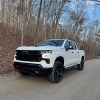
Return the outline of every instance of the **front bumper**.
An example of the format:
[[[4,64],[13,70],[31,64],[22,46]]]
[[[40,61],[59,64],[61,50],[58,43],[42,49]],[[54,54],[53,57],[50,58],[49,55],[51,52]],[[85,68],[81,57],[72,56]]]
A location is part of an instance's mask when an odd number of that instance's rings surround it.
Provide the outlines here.
[[[51,72],[52,68],[43,68],[42,65],[38,64],[26,63],[18,62],[14,62],[14,65],[13,65],[15,69],[15,70],[20,71],[26,72],[29,73],[44,74],[49,74],[47,73]]]

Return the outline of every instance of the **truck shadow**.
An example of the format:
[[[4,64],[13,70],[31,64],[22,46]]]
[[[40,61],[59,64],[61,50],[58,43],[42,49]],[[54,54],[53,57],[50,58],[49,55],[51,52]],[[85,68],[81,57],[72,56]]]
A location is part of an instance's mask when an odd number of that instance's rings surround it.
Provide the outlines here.
[[[15,78],[22,80],[26,82],[32,82],[38,84],[42,83],[41,84],[43,83],[44,84],[48,83],[46,84],[51,84],[53,83],[49,81],[47,76],[46,75],[42,75],[32,74],[27,76],[23,76],[17,73],[17,77]],[[62,81],[67,81],[67,79],[72,78],[76,76],[78,75],[76,74],[79,74],[83,71],[76,70],[75,68],[71,68],[69,69],[68,69],[65,71],[64,72],[63,78],[61,82],[60,83],[64,82]]]

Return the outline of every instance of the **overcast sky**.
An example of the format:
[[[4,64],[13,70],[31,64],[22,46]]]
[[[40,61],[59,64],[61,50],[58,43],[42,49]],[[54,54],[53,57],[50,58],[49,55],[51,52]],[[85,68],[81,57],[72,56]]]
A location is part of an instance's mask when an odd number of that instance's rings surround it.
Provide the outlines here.
[[[90,16],[90,18],[93,18],[95,14],[95,18],[100,20],[100,2],[90,1],[87,2],[88,6],[88,12]]]
[[[95,0],[93,1],[89,1],[91,0],[85,1],[85,0],[80,3],[82,3],[86,5],[86,7],[83,6],[83,10],[86,11],[86,15],[88,16],[86,16],[89,20],[93,21],[91,20],[96,20],[96,19],[100,20],[100,2],[95,2]],[[71,2],[66,3],[66,4],[69,8],[74,10],[78,2],[77,2],[74,0],[75,1]],[[65,14],[63,13],[61,20],[62,23],[64,23],[66,19],[68,14]]]

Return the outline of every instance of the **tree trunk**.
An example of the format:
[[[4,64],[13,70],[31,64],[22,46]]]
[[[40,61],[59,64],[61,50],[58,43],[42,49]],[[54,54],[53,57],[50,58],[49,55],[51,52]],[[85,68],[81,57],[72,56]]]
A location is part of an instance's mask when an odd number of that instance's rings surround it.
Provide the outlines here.
[[[38,38],[39,30],[39,24],[41,12],[42,4],[42,0],[40,0],[40,4],[38,14],[37,19],[36,32],[37,36],[36,37],[36,42],[38,42]]]

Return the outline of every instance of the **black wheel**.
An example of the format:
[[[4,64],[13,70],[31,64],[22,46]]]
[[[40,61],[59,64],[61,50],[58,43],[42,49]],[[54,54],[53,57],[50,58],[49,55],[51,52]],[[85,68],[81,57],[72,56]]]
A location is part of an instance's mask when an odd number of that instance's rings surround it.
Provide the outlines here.
[[[18,71],[19,73],[20,74],[24,76],[26,76],[30,74],[31,73],[27,73],[22,71]]]
[[[53,83],[58,83],[62,80],[63,74],[63,66],[61,62],[57,61],[56,61],[53,68],[52,72],[48,75],[50,81],[55,82]]]
[[[79,70],[83,70],[84,68],[84,59],[81,59],[81,61],[79,65],[78,63],[77,69]]]

